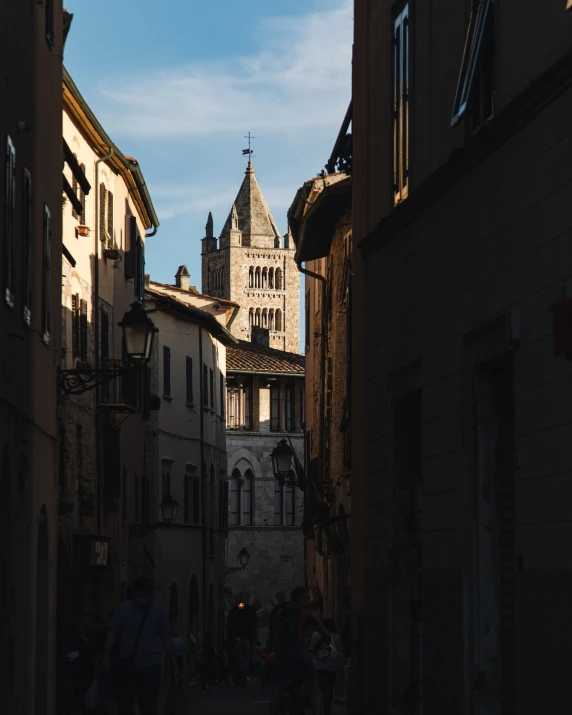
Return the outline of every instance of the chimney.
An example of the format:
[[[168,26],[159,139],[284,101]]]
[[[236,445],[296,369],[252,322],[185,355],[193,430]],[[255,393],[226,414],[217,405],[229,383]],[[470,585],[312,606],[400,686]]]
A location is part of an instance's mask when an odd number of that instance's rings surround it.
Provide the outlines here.
[[[190,275],[187,269],[186,265],[181,265],[178,270],[175,277],[176,281],[176,286],[183,290],[189,290]]]
[[[251,331],[251,343],[264,347],[269,348],[269,329],[261,328],[256,326],[252,326]]]

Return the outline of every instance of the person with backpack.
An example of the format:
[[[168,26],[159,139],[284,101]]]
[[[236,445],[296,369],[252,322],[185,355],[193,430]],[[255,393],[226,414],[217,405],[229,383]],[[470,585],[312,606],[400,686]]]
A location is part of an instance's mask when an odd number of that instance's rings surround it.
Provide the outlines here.
[[[283,712],[287,678],[292,676],[296,680],[304,683],[314,715],[320,715],[320,693],[316,673],[308,646],[309,639],[316,630],[324,639],[331,643],[331,653],[335,655],[335,647],[332,635],[322,624],[318,616],[308,607],[309,601],[306,589],[300,586],[292,591],[291,602],[284,605],[277,612],[273,632],[276,658],[275,663],[275,687],[278,700],[278,714],[287,715]]]
[[[112,670],[111,655],[114,645],[118,640],[118,657],[113,667],[112,677],[118,685],[119,705],[119,715],[133,715],[133,705],[136,700],[141,715],[158,715],[158,700],[161,688],[161,666],[162,658],[159,641],[161,641],[171,663],[176,681],[180,681],[180,673],[166,615],[164,611],[153,602],[154,583],[150,579],[140,578],[135,583],[133,597],[119,606],[111,618],[104,648],[103,668],[106,673]]]

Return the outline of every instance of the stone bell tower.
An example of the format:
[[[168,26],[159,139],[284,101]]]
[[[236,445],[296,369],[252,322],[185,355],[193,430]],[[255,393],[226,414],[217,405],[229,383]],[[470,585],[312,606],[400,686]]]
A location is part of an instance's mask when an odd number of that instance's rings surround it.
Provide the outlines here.
[[[299,353],[300,305],[300,276],[294,261],[295,247],[289,232],[285,236],[281,236],[258,183],[252,163],[249,161],[244,178],[218,240],[214,237],[212,213],[208,218],[205,237],[202,241],[202,293],[236,301],[241,306],[230,331],[239,339],[250,341],[252,326],[269,329],[269,344],[272,348]]]

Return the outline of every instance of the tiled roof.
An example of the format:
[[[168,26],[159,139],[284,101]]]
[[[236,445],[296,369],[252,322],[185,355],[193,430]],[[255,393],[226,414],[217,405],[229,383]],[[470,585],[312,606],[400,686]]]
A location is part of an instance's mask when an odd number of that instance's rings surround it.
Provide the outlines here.
[[[263,372],[274,373],[290,373],[303,375],[305,371],[305,359],[303,355],[260,346],[260,345],[245,341],[239,341],[239,345],[227,346],[226,359],[227,371]]]
[[[209,298],[219,303],[223,306],[227,305],[230,306],[239,306],[239,304],[233,301],[201,293],[193,289],[185,289],[179,288],[175,285],[162,283],[154,280],[150,280],[150,285],[154,285],[167,289],[176,293],[180,293],[184,295],[195,295],[200,297]]]

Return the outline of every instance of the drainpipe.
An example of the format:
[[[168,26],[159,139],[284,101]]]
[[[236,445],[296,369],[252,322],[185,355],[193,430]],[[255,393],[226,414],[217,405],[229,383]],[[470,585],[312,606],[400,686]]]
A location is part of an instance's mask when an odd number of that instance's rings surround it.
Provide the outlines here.
[[[203,534],[202,552],[203,580],[202,588],[203,594],[203,635],[202,633],[203,642],[206,635],[206,625],[205,614],[208,607],[207,600],[207,591],[206,546],[208,534],[206,524],[206,491],[205,476],[203,467],[204,463],[204,412],[203,407],[204,403],[203,366],[202,326],[199,326],[199,381],[200,391],[199,395],[200,401],[199,407],[200,421],[200,456],[201,462],[200,466],[201,474],[201,512],[203,524],[202,530]]]
[[[99,164],[111,158],[114,152],[111,146],[109,154],[97,160],[95,164],[95,215],[94,248],[94,334],[95,372],[100,368],[99,339],[99,235],[100,231],[99,220]],[[100,421],[99,410],[99,389],[95,387],[95,409],[94,418],[96,453],[96,481],[97,503],[97,523],[98,533],[102,535],[103,525],[102,500],[103,491],[101,473]]]
[[[325,339],[326,333],[326,325],[327,285],[327,281],[325,277],[303,268],[300,261],[295,261],[299,271],[300,272],[321,282],[322,286],[321,325],[321,349],[320,362],[321,376],[320,407],[319,411],[320,417],[320,423],[324,418],[324,404],[325,398],[326,376],[325,362],[326,354],[326,343]],[[323,471],[324,461],[324,456],[325,432],[322,424],[320,424],[320,434],[319,445],[320,465]]]

